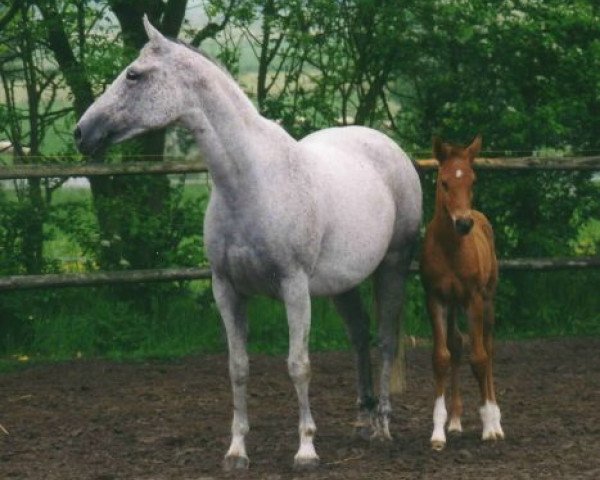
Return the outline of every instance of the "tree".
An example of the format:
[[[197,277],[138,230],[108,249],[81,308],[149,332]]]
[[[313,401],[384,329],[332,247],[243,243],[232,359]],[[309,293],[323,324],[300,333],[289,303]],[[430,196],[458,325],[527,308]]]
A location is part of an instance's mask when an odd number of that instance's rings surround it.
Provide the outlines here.
[[[40,39],[39,24],[34,21],[35,10],[27,1],[15,1],[0,20],[2,35],[0,39],[0,72],[4,101],[0,109],[0,130],[11,146],[14,163],[26,163],[43,160],[41,146],[49,128],[68,113],[70,109],[56,107],[57,96],[63,85],[56,69],[52,64],[42,67],[42,62],[48,59],[48,51]],[[18,215],[12,217],[10,229],[15,233],[8,237],[13,245],[18,245],[17,256],[19,262],[12,267],[20,270],[19,263],[26,273],[40,273],[45,266],[43,251],[44,232],[43,227],[52,197],[52,192],[62,184],[62,180],[30,178],[25,183],[15,182]]]
[[[280,120],[289,131],[298,137],[317,129],[336,124],[354,124],[375,126],[385,128],[394,121],[388,100],[390,82],[407,55],[400,47],[398,31],[402,31],[408,19],[407,14],[409,3],[399,8],[396,2],[381,0],[345,0],[340,2],[318,1],[307,2],[302,0],[290,1],[269,0],[257,3],[261,24],[260,34],[252,23],[245,28],[245,33],[255,53],[258,63],[256,86],[256,100],[260,109],[266,116]]]

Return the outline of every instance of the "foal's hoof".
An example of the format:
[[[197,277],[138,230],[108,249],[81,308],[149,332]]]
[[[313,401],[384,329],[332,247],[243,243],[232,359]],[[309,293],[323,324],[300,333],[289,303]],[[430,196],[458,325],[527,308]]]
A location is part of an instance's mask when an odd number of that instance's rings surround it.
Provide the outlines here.
[[[431,448],[435,451],[441,451],[445,448],[446,444],[446,442],[441,440],[431,440]]]
[[[460,418],[451,418],[448,425],[448,432],[451,433],[462,433],[462,426]]]
[[[500,427],[499,429],[484,431],[482,434],[482,440],[485,441],[491,441],[502,440],[505,438],[503,430]]]
[[[505,437],[503,430],[499,422],[496,422],[496,424],[489,427],[484,428],[482,435],[482,441],[490,441],[503,440]]]
[[[303,471],[316,469],[319,465],[320,460],[318,456],[312,457],[302,457],[296,456],[294,459],[294,469]]]
[[[247,470],[249,466],[249,459],[247,456],[231,455],[226,455],[223,461],[223,469],[227,472],[245,470]]]

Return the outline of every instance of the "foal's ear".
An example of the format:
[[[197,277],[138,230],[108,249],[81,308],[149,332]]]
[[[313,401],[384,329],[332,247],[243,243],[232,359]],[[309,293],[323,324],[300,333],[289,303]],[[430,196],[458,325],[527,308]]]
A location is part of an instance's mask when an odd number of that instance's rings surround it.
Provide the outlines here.
[[[432,140],[433,148],[433,152],[434,156],[440,163],[448,159],[451,152],[451,146],[448,144],[443,142],[441,138],[436,135]]]
[[[471,162],[475,161],[474,160],[479,154],[481,150],[482,144],[482,138],[481,134],[478,134],[474,139],[467,149]]]
[[[152,43],[161,44],[165,42],[166,40],[164,36],[151,24],[146,14],[144,14],[143,19],[143,24],[149,40]]]

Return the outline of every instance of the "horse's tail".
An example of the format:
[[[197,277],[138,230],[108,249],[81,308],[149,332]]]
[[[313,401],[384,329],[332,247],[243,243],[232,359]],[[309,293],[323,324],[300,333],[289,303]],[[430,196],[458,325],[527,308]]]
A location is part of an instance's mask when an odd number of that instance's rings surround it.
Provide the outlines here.
[[[403,267],[399,273],[403,276],[403,285],[402,292],[398,292],[402,297],[402,306],[397,320],[398,324],[395,353],[396,352],[392,366],[390,377],[390,393],[397,394],[405,392],[407,384],[406,379],[406,344],[404,320],[405,315],[406,295],[407,283],[412,261],[415,257],[419,242],[419,232],[417,228],[412,244],[406,252],[406,256],[403,262]]]

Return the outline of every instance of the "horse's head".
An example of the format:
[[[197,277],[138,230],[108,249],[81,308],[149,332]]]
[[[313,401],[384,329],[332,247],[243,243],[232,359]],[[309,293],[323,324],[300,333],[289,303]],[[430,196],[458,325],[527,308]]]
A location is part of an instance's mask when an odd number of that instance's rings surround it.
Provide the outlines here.
[[[472,166],[474,160],[480,151],[482,142],[481,136],[479,134],[469,146],[465,148],[445,143],[436,136],[433,141],[433,153],[439,164],[437,187],[438,200],[445,209],[452,221],[456,232],[461,235],[467,235],[473,226],[474,222],[471,210],[472,196],[472,189],[476,178]]]
[[[74,131],[75,143],[81,152],[87,154],[94,154],[109,146],[147,131],[162,128],[177,121],[186,107],[186,92],[180,81],[174,81],[180,72],[185,61],[185,48],[169,40],[150,24],[144,15],[144,24],[149,40],[142,50],[138,58],[123,71],[108,88],[88,109],[80,119]]]

